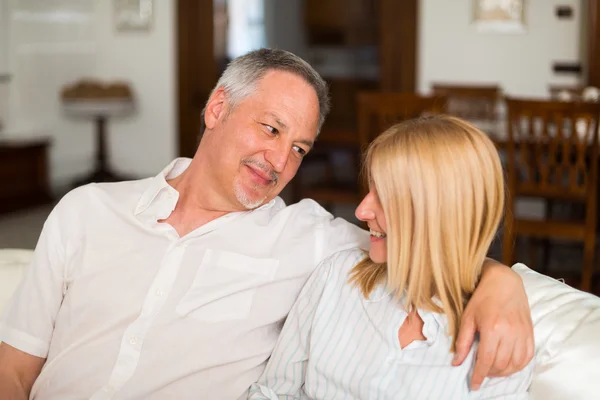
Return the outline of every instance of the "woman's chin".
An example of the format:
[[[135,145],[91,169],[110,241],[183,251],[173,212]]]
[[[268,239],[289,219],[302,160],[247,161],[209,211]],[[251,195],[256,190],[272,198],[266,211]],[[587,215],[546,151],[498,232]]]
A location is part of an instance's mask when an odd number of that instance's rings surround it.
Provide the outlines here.
[[[369,256],[372,261],[376,263],[385,263],[386,261],[387,255],[383,254],[381,253],[383,252],[371,250],[369,253]]]

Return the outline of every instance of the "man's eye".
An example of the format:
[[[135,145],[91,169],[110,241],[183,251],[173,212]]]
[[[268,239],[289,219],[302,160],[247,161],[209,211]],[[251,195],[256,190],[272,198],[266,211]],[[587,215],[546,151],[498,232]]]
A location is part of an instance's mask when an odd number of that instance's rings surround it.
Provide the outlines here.
[[[307,153],[308,152],[301,147],[299,146],[293,146],[293,149],[297,152],[302,156],[306,155]]]
[[[263,124],[267,129],[270,132],[275,135],[279,133],[278,129],[275,128],[269,125],[265,124]]]

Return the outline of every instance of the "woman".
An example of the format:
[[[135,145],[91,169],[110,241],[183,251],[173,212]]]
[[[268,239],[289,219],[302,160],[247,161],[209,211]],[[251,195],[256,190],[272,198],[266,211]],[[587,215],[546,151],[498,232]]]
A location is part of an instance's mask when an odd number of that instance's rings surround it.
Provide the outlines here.
[[[460,320],[467,301],[476,288],[481,272],[481,266],[501,220],[504,202],[503,172],[495,146],[485,134],[467,122],[448,116],[435,116],[397,124],[379,136],[369,147],[365,161],[370,190],[357,209],[356,216],[368,224],[371,234],[371,245],[368,255],[358,249],[336,254],[321,264],[311,277],[289,315],[277,345],[262,377],[249,391],[250,399],[303,398],[329,399],[432,399],[494,398],[513,399],[526,398],[533,368],[532,362],[522,371],[505,378],[486,379],[479,391],[471,390],[469,385],[476,345],[472,348],[468,358],[460,367],[451,365]]]

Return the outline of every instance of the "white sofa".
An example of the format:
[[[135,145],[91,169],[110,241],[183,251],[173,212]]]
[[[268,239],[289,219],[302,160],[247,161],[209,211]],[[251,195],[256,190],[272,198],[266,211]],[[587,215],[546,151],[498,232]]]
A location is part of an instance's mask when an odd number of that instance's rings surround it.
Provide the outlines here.
[[[7,305],[12,295],[16,289],[26,269],[33,257],[33,251],[20,249],[0,249],[0,315],[2,315],[4,309]]]
[[[536,346],[536,366],[534,379],[530,391],[531,397],[535,399],[552,400],[568,400],[572,399],[585,400],[600,399],[600,298],[574,289],[553,279],[534,272],[522,264],[516,264],[513,268],[523,278],[529,298],[534,325]],[[0,250],[0,315],[32,258],[32,251],[24,250]]]
[[[520,263],[512,267],[523,279],[531,307],[536,347],[536,367],[530,392],[532,398],[545,400],[600,399],[600,298],[573,288],[549,277],[539,274]]]

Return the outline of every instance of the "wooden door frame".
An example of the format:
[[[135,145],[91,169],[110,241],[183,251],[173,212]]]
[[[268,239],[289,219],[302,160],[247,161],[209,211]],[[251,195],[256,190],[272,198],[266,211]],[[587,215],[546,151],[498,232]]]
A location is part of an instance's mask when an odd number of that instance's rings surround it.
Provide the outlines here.
[[[203,108],[208,97],[217,80],[217,68],[214,55],[213,0],[176,0],[176,59],[177,83],[178,149],[179,156],[192,157],[195,153],[197,147],[199,134],[199,114],[198,110]]]
[[[417,84],[418,48],[419,0],[379,0],[379,24],[380,91],[414,92]]]
[[[586,85],[600,87],[600,0],[583,0],[584,6],[582,9],[584,17],[587,13],[587,53],[585,56],[586,75],[584,80]],[[585,5],[587,1],[587,8]]]

